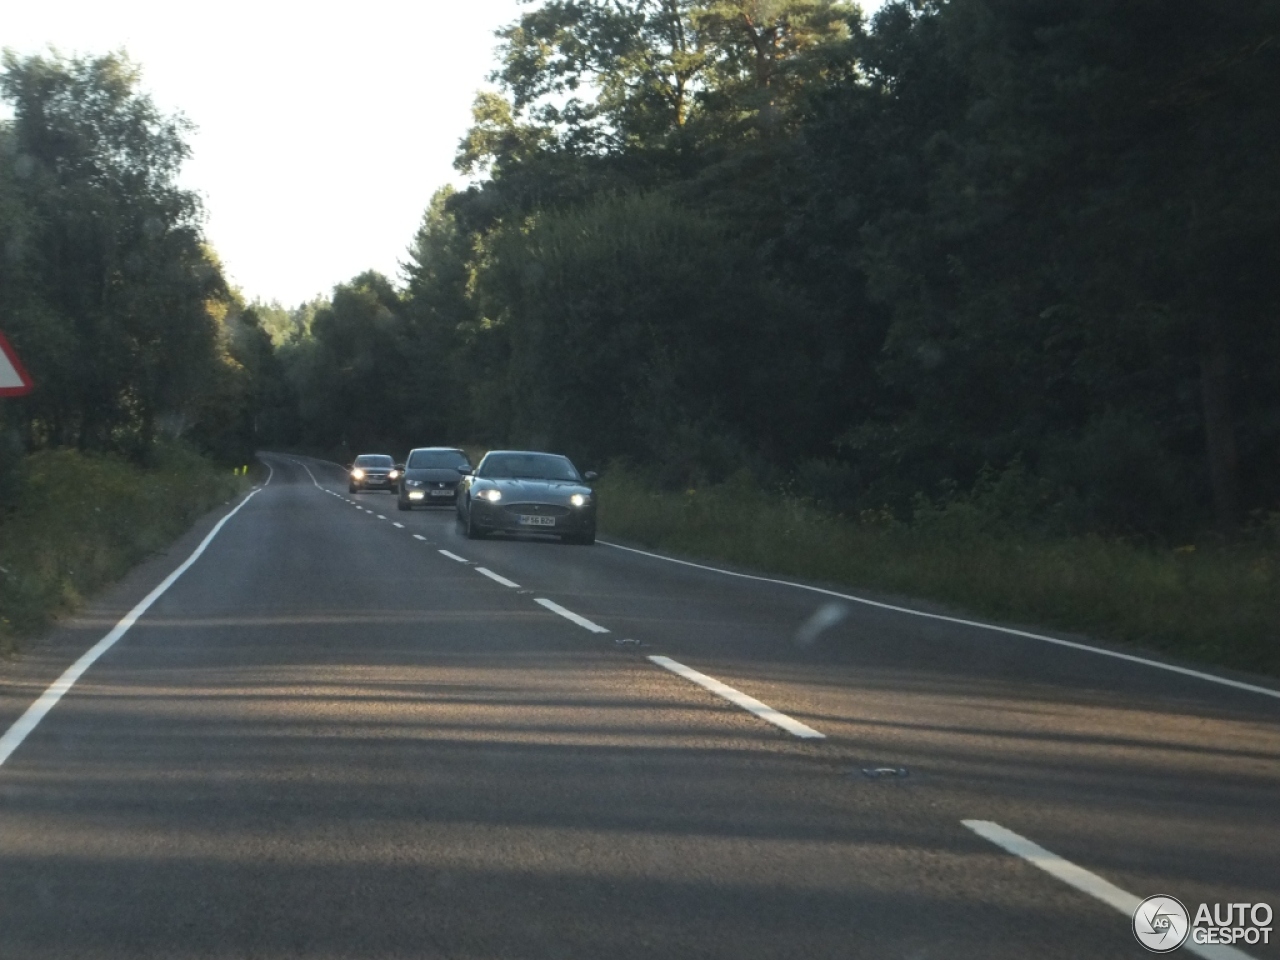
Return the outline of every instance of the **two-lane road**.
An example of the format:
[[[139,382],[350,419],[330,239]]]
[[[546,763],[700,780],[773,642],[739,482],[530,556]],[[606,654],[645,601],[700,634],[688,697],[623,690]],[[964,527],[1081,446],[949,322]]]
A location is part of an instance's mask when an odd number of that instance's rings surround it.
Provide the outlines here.
[[[205,551],[89,669],[0,766],[0,958],[447,957],[451,958],[796,957],[1145,957],[1114,894],[1171,894],[1190,904],[1265,901],[1280,909],[1280,699],[1081,650],[841,600],[783,585],[727,575],[603,544],[588,548],[530,539],[464,540],[445,509],[400,514],[387,494],[348,495],[341,472],[324,462],[269,455],[274,477],[210,541]],[[1074,887],[999,846],[995,824],[1079,866]],[[1276,943],[1247,948],[1248,957],[1280,956]],[[717,693],[673,671],[692,671]]]

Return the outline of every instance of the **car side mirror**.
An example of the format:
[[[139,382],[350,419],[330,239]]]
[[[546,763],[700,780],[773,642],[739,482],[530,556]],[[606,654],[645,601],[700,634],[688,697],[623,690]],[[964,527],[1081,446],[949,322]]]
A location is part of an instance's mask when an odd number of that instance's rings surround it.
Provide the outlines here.
[[[459,466],[456,468],[460,475],[466,476],[468,475],[472,475],[473,471],[473,468],[466,466]]]
[[[402,472],[406,469],[405,464],[401,463],[395,465],[394,469],[398,471]]]
[[[594,481],[599,478],[599,474],[595,471],[586,471],[583,476],[588,481]]]

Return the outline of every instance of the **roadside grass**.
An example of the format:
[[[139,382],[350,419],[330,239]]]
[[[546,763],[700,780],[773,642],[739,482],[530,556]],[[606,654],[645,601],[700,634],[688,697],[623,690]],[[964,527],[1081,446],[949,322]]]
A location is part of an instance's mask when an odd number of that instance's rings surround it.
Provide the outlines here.
[[[22,483],[10,510],[0,512],[0,654],[12,652],[21,640],[42,631],[55,616],[75,610],[90,593],[119,578],[138,562],[172,542],[200,515],[244,489],[249,481],[183,447],[167,447],[158,451],[155,467],[144,469],[116,457],[88,455],[66,450],[42,452],[27,457],[22,468]]]
[[[919,510],[910,523],[882,514],[843,518],[794,499],[769,495],[744,479],[686,493],[658,492],[624,469],[614,468],[599,482],[601,531],[638,543],[781,575],[919,597],[987,618],[1075,631],[1213,665],[1280,676],[1280,550],[1265,541],[1226,545],[1192,545],[1162,549],[1101,537],[1046,537],[994,529],[965,502]]]

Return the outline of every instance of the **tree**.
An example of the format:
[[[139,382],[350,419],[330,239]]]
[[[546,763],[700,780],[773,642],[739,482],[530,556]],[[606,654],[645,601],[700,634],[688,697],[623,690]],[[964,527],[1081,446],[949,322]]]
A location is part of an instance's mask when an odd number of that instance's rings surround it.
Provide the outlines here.
[[[10,325],[42,386],[24,405],[29,443],[75,444],[84,449],[120,449],[145,457],[155,437],[160,418],[189,406],[209,372],[216,352],[216,324],[206,305],[228,296],[220,271],[201,243],[198,199],[175,185],[177,172],[187,153],[185,120],[161,115],[140,88],[140,71],[122,53],[93,58],[27,57],[5,53],[0,92],[14,107],[14,121],[6,133],[13,172],[9,185],[27,214],[15,225],[8,272],[22,292],[9,295],[23,300]]]
[[[488,337],[501,340],[506,364],[491,373],[490,381],[505,390],[511,442],[556,446],[597,462],[617,455],[670,465],[674,475],[724,474],[745,457],[786,457],[810,435],[802,414],[813,399],[813,385],[803,383],[811,340],[800,308],[753,269],[725,226],[656,194],[608,196],[576,209],[542,213],[487,237],[476,263],[475,298]]]
[[[1260,385],[1277,383],[1269,363],[1243,359],[1244,344],[1274,343],[1275,285],[1262,279],[1277,256],[1277,136],[1259,97],[1280,79],[1272,38],[1278,33],[1275,9],[1259,2],[1224,10],[1193,0],[1174,5],[1048,0],[1037,3],[954,0],[945,4],[887,6],[861,47],[869,83],[827,99],[827,115],[808,130],[808,143],[824,147],[814,189],[830,199],[820,209],[858,211],[850,244],[875,296],[893,310],[881,374],[900,396],[891,424],[855,424],[850,437],[864,452],[879,448],[884,470],[914,462],[919,485],[972,475],[983,464],[1023,456],[1095,507],[1092,522],[1134,530],[1184,522],[1210,486],[1220,528],[1233,524],[1233,443],[1242,435],[1260,453],[1267,419],[1259,399],[1246,419],[1231,409]],[[1115,465],[1122,463],[1126,491],[1119,493]]]
[[[497,91],[482,95],[458,162],[477,182],[433,199],[405,263],[406,290],[398,302],[359,282],[317,315],[311,335],[281,348],[295,383],[361,383],[352,357],[395,372],[393,389],[371,382],[332,416],[348,430],[359,404],[374,396],[391,411],[378,425],[496,443],[547,443],[588,458],[633,457],[675,482],[749,465],[762,477],[824,478],[808,491],[852,509],[892,507],[908,516],[920,493],[933,498],[985,483],[1005,467],[1057,527],[1183,538],[1210,521],[1227,533],[1245,511],[1280,508],[1280,137],[1268,96],[1280,83],[1280,6],[1256,0],[1221,8],[1205,0],[897,0],[865,23],[854,6],[821,0],[554,0],[537,4],[504,32]],[[344,394],[301,389],[303,409],[316,411]],[[324,417],[306,414],[318,437]]]
[[[736,114],[739,121],[770,135],[777,134],[788,117],[795,118],[797,99],[824,81],[824,74],[833,68],[841,71],[849,52],[847,45],[860,15],[854,6],[835,0],[713,0],[698,6],[691,15],[709,50],[705,97],[709,107]]]

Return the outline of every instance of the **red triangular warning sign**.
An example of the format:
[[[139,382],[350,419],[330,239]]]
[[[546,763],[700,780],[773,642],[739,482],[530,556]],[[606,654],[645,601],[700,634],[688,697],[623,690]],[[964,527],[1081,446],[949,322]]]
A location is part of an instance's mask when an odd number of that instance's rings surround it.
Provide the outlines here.
[[[26,394],[31,390],[33,385],[29,376],[21,364],[15,352],[1,331],[0,333],[0,396],[17,396]]]

